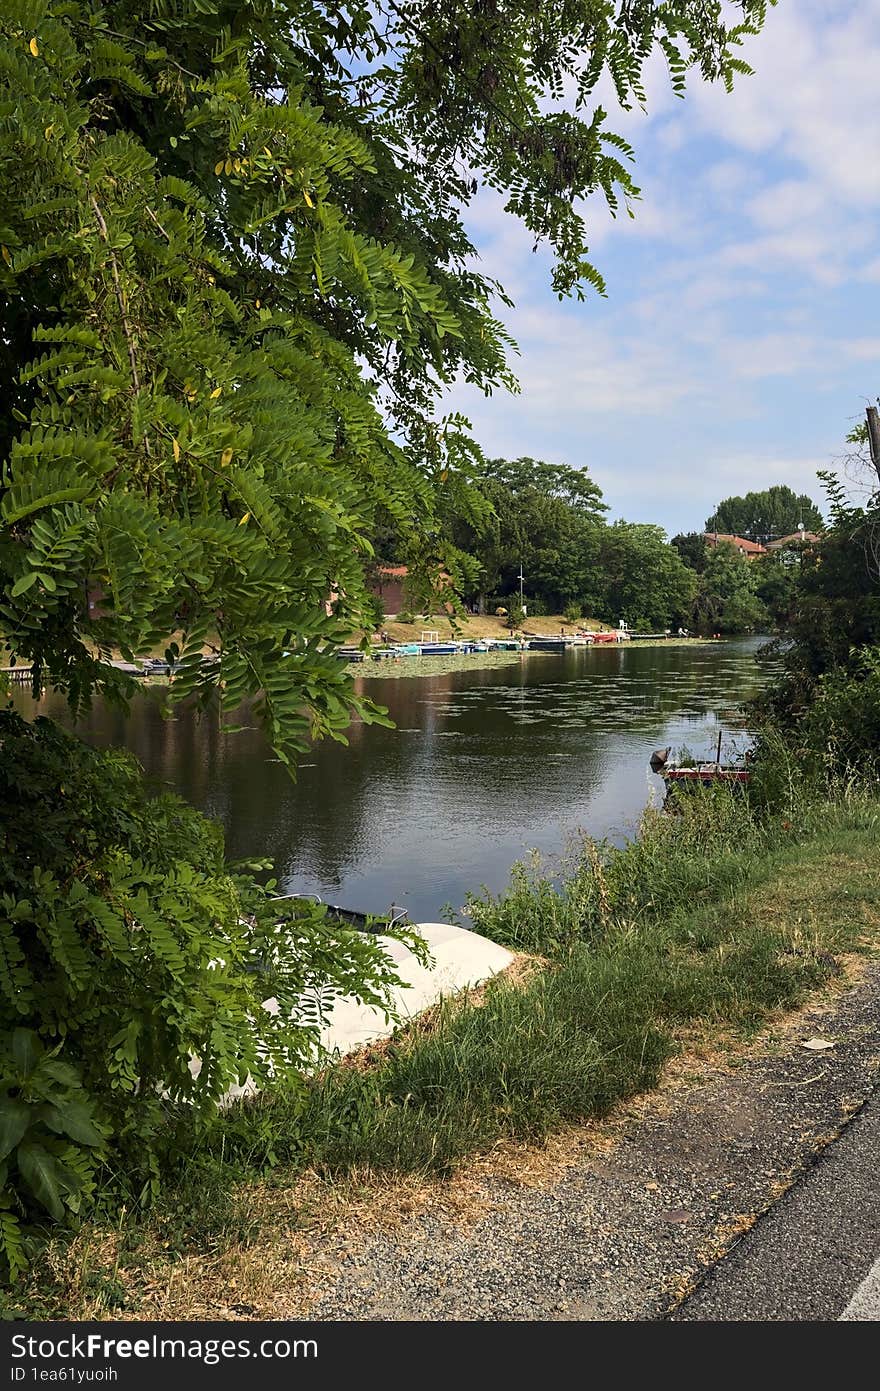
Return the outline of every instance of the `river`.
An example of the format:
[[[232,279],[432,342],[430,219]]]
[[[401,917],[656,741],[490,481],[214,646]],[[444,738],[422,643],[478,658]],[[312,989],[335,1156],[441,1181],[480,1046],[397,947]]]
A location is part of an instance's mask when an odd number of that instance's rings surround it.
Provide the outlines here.
[[[510,665],[430,676],[358,679],[366,695],[389,708],[395,729],[354,725],[348,748],[326,741],[303,758],[295,784],[255,728],[221,736],[215,721],[182,709],[169,721],[160,716],[160,690],[146,691],[134,701],[129,719],[100,701],[76,729],[95,746],[126,745],[152,777],[175,789],[223,824],[231,857],[271,857],[283,891],[310,893],[361,911],[383,913],[392,902],[405,907],[413,920],[436,921],[483,885],[495,891],[505,885],[512,862],[533,850],[558,854],[578,829],[619,843],[632,834],[647,803],[662,801],[663,785],[647,766],[654,748],[686,746],[695,756],[713,756],[719,725],[724,729],[724,757],[742,750],[748,741],[735,707],[762,687],[767,673],[754,659],[765,639],[750,638],[709,645],[575,649],[562,653],[511,654]],[[49,693],[38,710],[69,723],[62,697]],[[35,703],[20,689],[12,697],[21,711],[33,716]]]

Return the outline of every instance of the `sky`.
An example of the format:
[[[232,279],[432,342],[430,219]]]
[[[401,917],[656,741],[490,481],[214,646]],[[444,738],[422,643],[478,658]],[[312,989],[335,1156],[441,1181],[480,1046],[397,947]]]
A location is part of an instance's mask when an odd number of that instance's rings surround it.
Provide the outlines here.
[[[624,113],[606,96],[607,128],[624,134],[635,149],[634,179],[643,192],[634,217],[610,218],[601,199],[588,203],[590,256],[607,281],[607,297],[560,303],[549,287],[549,261],[491,192],[481,193],[466,217],[484,272],[502,281],[516,306],[499,312],[521,349],[513,364],[523,390],[517,397],[500,391],[487,399],[467,385],[456,386],[447,404],[468,416],[488,456],[533,457],[586,468],[603,489],[610,519],[660,523],[669,534],[700,529],[721,498],[784,483],[824,504],[818,468],[845,473],[846,435],[880,393],[880,0],[779,0],[762,33],[741,49],[755,76],[738,78],[733,94],[692,77],[685,100],[674,97],[661,61],[646,72],[648,112]]]

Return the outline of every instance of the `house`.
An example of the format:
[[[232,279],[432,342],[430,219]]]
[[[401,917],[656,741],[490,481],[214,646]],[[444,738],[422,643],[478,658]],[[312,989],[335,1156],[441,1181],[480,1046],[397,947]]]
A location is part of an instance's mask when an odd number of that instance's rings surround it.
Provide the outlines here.
[[[451,614],[455,608],[448,598],[451,577],[446,570],[438,570],[433,581],[433,594],[424,592],[424,580],[410,590],[407,584],[409,573],[407,565],[380,563],[368,578],[367,585],[369,591],[382,601],[385,617],[392,619],[419,603],[419,611]]]
[[[404,588],[408,573],[408,567],[404,565],[379,564],[368,586],[371,593],[375,594],[382,601],[386,617],[393,618],[407,607],[404,598]]]
[[[708,546],[714,547],[722,543],[731,545],[747,558],[751,560],[766,553],[766,547],[758,543],[736,535],[713,532],[704,532],[704,538]]]
[[[821,538],[815,533],[806,530],[802,532],[797,532],[768,542],[766,549],[771,552],[780,550],[788,546],[801,544],[808,545],[817,544]]]

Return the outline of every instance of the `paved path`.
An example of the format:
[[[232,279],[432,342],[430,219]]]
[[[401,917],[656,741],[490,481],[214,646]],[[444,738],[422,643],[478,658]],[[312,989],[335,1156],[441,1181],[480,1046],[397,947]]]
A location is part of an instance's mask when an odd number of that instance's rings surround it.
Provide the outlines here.
[[[877,1168],[880,1151],[880,1100],[876,1091],[857,1116],[823,1152],[802,1178],[710,1273],[699,1288],[671,1317],[680,1321],[823,1321],[840,1319],[877,1320],[880,1316],[880,1185]]]
[[[865,1104],[875,1090],[880,1052],[880,965],[874,963],[858,986],[768,1038],[766,1048],[668,1093],[635,1102],[609,1150],[599,1155],[589,1145],[535,1188],[488,1175],[467,1218],[445,1209],[441,1190],[406,1222],[388,1225],[381,1219],[319,1226],[297,1249],[297,1287],[280,1285],[260,1316],[324,1319],[508,1320],[837,1319],[880,1252],[880,1214],[873,1156],[880,1152],[880,1103]],[[797,1251],[789,1228],[774,1217],[800,1201]],[[821,1054],[801,1048],[816,1033],[834,1043]]]

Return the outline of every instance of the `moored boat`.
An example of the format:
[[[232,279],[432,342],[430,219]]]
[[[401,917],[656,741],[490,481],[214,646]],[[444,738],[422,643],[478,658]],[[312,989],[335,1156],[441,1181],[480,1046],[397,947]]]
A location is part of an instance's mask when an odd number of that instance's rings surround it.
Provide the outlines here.
[[[713,763],[689,767],[669,766],[660,769],[659,774],[665,782],[677,785],[710,785],[716,782],[738,784],[744,784],[749,781],[751,774],[749,770],[737,767],[726,767]]]

